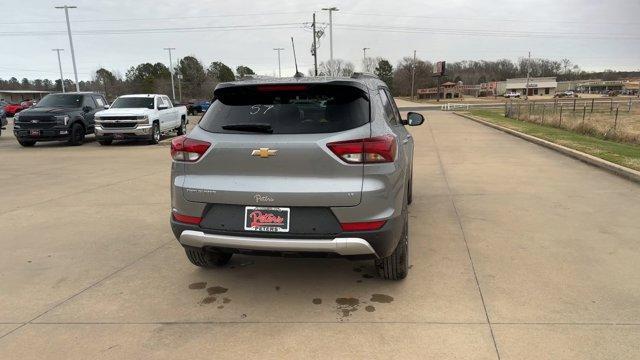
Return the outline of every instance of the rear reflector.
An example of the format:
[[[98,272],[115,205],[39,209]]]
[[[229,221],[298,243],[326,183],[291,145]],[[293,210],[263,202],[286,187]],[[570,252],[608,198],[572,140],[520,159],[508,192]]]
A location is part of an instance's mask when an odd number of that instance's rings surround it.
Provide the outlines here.
[[[364,222],[342,223],[340,224],[343,231],[364,231],[377,230],[381,228],[386,223],[385,219],[380,221]]]
[[[188,224],[199,225],[202,219],[201,217],[197,217],[179,214],[174,212],[173,217],[176,221]]]
[[[211,145],[211,143],[204,141],[192,139],[183,135],[175,138],[171,142],[171,155],[174,161],[189,162],[195,162],[206,152]]]
[[[385,135],[383,136],[336,142],[327,144],[328,148],[345,162],[354,164],[359,163],[380,163],[393,162],[396,156],[397,148],[395,137],[391,135]]]

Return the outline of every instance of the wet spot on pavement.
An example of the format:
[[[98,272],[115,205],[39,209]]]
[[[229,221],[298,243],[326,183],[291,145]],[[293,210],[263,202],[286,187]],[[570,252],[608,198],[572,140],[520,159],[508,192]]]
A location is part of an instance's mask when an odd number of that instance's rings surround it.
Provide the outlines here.
[[[373,294],[371,297],[370,301],[380,303],[389,303],[393,301],[395,299],[394,298],[388,295],[382,294]]]
[[[374,276],[370,274],[363,274],[362,277],[368,279],[374,278]]]
[[[208,294],[211,295],[226,293],[228,290],[229,289],[219,286],[208,287],[207,290]]]
[[[196,282],[189,285],[189,289],[203,289],[205,288],[207,283],[205,282]]]
[[[242,314],[240,317],[243,319],[247,317],[247,315],[246,314]]]
[[[314,298],[312,301],[313,304],[318,305],[322,303],[322,299],[320,298]]]
[[[225,308],[224,307],[223,305],[220,305],[216,308],[221,309]]]
[[[360,304],[360,300],[356,298],[337,298],[336,301],[337,306],[337,310],[341,312],[342,317],[349,317],[353,311],[354,312],[358,310]]]
[[[356,280],[357,283],[361,283],[364,281],[361,279]]]
[[[214,296],[210,296],[205,298],[200,302],[203,304],[209,304],[213,303],[218,299]]]
[[[223,304],[226,304],[231,302],[231,299],[229,298],[225,298],[227,297],[223,298]]]
[[[275,290],[278,291],[280,290],[280,286],[275,286]]]
[[[375,307],[370,305],[369,305],[365,307],[365,310],[368,312],[373,312],[375,311]]]

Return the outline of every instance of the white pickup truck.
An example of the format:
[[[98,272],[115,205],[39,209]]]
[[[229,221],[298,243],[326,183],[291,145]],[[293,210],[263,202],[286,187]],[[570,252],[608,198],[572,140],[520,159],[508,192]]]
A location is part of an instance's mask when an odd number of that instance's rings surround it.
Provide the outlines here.
[[[109,109],[101,111],[95,114],[95,135],[101,145],[109,145],[115,140],[134,139],[145,140],[152,144],[157,144],[160,140],[162,134],[176,130],[178,135],[186,134],[187,114],[187,109],[183,106],[174,107],[168,96],[159,94],[135,94],[121,96],[116,99]]]

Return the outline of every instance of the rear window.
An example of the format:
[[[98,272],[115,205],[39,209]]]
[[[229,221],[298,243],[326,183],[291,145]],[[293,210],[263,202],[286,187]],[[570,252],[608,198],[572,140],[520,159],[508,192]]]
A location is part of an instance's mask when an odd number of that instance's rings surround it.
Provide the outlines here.
[[[233,87],[218,89],[215,94],[216,98],[198,125],[206,131],[221,133],[237,133],[260,132],[280,134],[332,133],[356,128],[369,122],[369,104],[364,91],[355,87],[340,85],[317,85],[265,85]],[[255,127],[261,130],[268,129],[270,131],[255,131]]]

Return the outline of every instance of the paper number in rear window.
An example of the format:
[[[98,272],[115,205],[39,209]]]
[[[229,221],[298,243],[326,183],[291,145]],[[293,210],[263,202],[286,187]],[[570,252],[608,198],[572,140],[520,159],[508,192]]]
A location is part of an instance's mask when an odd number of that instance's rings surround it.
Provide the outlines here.
[[[207,131],[219,133],[247,133],[247,131],[231,130],[226,130],[222,127],[229,125],[256,124],[270,127],[274,134],[328,133],[349,130],[363,125],[369,122],[369,103],[361,89],[342,85],[315,85],[291,87],[284,87],[280,92],[277,86],[270,86],[267,91],[256,85],[231,87],[222,89],[215,93],[217,97],[206,114],[200,122],[199,126]]]

